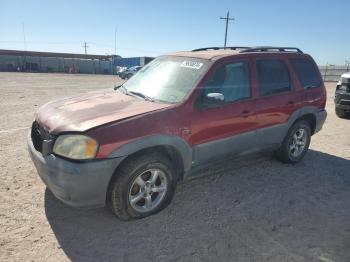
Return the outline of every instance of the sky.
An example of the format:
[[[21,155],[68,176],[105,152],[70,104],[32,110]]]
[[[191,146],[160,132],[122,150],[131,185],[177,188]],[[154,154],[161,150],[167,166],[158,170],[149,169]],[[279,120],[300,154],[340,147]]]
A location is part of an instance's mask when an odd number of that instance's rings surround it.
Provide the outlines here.
[[[333,64],[344,65],[346,60],[350,60],[350,0],[344,0],[246,0],[242,1],[230,0],[204,0],[170,1],[152,0],[115,1],[47,0],[38,1],[30,0],[0,0],[0,49],[84,53],[83,43],[87,42],[87,52],[91,54],[114,54],[116,45],[116,53],[122,57],[139,56],[157,56],[169,52],[224,45],[225,21],[219,19],[229,11],[235,21],[229,23],[227,46],[259,46],[263,45],[286,46],[295,46],[312,55],[319,64]]]

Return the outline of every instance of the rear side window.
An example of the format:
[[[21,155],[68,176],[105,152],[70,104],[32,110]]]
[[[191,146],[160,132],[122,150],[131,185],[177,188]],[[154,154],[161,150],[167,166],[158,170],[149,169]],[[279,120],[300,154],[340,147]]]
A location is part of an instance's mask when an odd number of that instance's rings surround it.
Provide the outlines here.
[[[291,90],[291,86],[290,75],[288,69],[282,60],[274,60],[257,60],[257,67],[259,87],[259,92],[260,96],[265,96]]]
[[[319,87],[321,85],[322,81],[321,79],[318,71],[314,64],[308,59],[290,59],[291,63],[295,72],[296,72],[298,78],[301,84],[304,89],[315,87]]]

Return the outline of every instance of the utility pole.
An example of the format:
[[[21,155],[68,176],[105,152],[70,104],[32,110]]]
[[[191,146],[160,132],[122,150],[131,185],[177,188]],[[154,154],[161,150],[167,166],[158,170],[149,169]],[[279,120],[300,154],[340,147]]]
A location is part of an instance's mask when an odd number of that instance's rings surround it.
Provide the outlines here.
[[[114,54],[117,55],[116,46],[117,32],[117,28],[115,28],[114,43]]]
[[[24,22],[22,22],[22,31],[23,37],[24,51],[27,51],[26,37],[25,34]]]
[[[227,12],[227,16],[225,17],[220,17],[220,19],[226,20],[226,25],[225,36],[224,49],[226,49],[227,43],[227,36],[228,26],[228,22],[231,21],[235,20],[234,18],[230,18],[229,16],[229,12]]]
[[[23,39],[24,49],[23,64],[21,70],[26,71],[26,55],[27,47],[25,33],[24,22],[22,22],[22,27]]]
[[[87,54],[87,50],[88,46],[86,41],[85,41],[83,46],[85,50],[85,54]]]

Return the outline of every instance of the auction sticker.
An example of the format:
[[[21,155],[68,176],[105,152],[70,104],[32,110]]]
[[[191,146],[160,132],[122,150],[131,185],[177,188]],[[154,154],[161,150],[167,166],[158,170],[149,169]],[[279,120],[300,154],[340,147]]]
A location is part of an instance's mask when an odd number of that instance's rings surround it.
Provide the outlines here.
[[[185,61],[179,66],[183,67],[195,69],[197,69],[197,70],[201,68],[203,64],[204,63],[189,61]]]

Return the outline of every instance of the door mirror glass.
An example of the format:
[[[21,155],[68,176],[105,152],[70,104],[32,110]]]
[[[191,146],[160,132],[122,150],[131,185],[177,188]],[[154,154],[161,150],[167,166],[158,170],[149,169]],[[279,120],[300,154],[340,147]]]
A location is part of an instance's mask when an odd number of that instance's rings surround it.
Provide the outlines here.
[[[224,104],[225,100],[225,98],[223,94],[221,93],[207,93],[209,94],[205,94],[204,98],[203,96],[202,107],[205,108],[213,108],[220,107]]]
[[[224,101],[225,99],[223,94],[221,93],[208,93],[206,96],[207,100],[218,101],[216,102]]]

